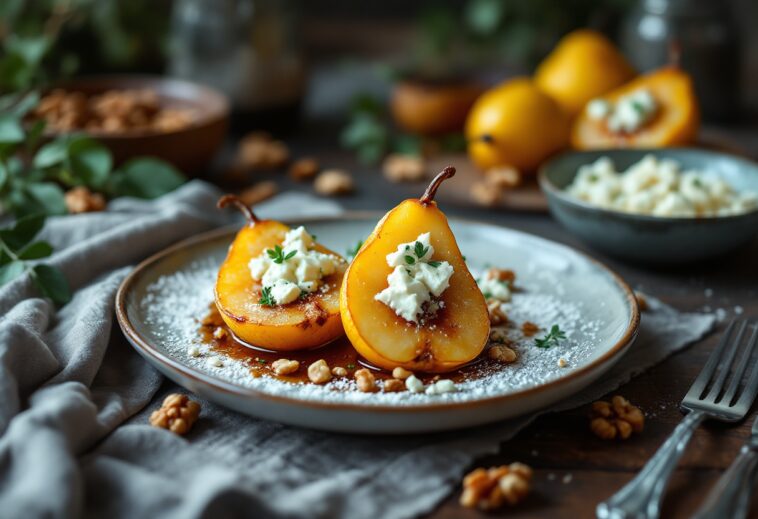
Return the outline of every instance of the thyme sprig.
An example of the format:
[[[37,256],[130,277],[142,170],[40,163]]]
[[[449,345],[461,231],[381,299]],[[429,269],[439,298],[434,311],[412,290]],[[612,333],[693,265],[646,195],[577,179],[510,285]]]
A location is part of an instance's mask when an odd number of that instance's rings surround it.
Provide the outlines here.
[[[544,337],[535,339],[535,346],[541,348],[548,349],[553,346],[556,346],[560,340],[567,339],[565,334],[560,328],[558,324],[554,324],[549,331]]]
[[[277,264],[281,264],[285,261],[290,259],[296,255],[297,251],[295,250],[285,254],[284,251],[280,245],[276,245],[273,249],[267,249],[266,252],[268,256],[273,262]]]

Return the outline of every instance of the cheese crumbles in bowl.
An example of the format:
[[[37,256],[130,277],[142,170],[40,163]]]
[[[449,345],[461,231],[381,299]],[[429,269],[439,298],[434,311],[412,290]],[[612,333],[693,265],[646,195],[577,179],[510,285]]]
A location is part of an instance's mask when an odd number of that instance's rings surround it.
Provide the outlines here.
[[[741,214],[758,209],[758,191],[739,192],[725,179],[694,169],[686,169],[676,160],[656,157],[650,153],[622,172],[616,167],[613,160],[605,156],[580,167],[574,180],[566,189],[569,194],[583,201],[599,207],[619,211],[665,217],[714,217]]]
[[[564,153],[541,166],[539,181],[553,216],[571,232],[594,248],[628,261],[662,264],[681,264],[723,255],[727,252],[739,253],[739,247],[755,241],[758,230],[758,165],[749,160],[723,153],[697,149],[671,148],[667,149],[622,149]]]

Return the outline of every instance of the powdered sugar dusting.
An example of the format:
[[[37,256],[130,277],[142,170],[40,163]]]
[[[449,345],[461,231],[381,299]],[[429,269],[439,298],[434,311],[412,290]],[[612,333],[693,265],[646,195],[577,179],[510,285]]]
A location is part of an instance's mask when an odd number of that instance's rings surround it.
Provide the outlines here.
[[[322,386],[306,383],[292,383],[265,376],[254,377],[245,363],[210,350],[199,334],[199,323],[213,298],[213,287],[217,271],[229,241],[219,240],[176,267],[165,269],[165,274],[146,281],[142,299],[134,306],[132,320],[144,323],[140,330],[151,343],[178,362],[194,370],[235,385],[273,395],[301,400],[372,405],[433,405],[440,402],[470,402],[532,388],[565,376],[595,359],[621,338],[628,324],[628,314],[623,293],[616,289],[609,275],[578,254],[541,240],[525,249],[523,244],[531,238],[514,232],[510,240],[500,239],[496,247],[483,246],[474,233],[459,232],[454,228],[461,248],[467,255],[469,250],[477,251],[475,259],[469,259],[471,270],[482,270],[486,264],[516,270],[518,289],[510,302],[502,305],[510,320],[518,325],[529,320],[541,328],[534,337],[524,337],[519,325],[503,329],[518,355],[518,361],[477,378],[457,383],[457,392],[430,395],[423,393],[361,393],[352,379],[338,378]],[[342,250],[367,234],[371,224],[367,222],[362,229],[356,224],[346,232],[337,221],[308,228],[336,250]],[[566,335],[566,339],[548,349],[535,347],[534,340],[556,323]],[[208,361],[217,356],[222,364]],[[560,358],[567,361],[564,368],[559,365]]]

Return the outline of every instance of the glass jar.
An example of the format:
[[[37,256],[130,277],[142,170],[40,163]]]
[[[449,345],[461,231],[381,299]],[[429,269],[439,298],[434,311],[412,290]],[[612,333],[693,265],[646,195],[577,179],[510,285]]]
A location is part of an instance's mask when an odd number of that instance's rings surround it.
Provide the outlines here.
[[[670,63],[672,43],[678,45],[680,52],[681,67],[692,76],[704,116],[711,119],[727,119],[737,114],[739,107],[739,43],[737,37],[738,31],[726,2],[710,0],[639,0],[636,7],[627,17],[622,26],[621,41],[623,49],[633,65],[641,71],[648,71]]]
[[[296,122],[305,89],[306,79],[305,60],[301,48],[294,2],[287,0],[176,0],[173,8],[169,60],[169,71],[172,75],[212,86],[229,96],[233,109],[232,124],[239,129],[260,128],[278,130],[286,129]]]

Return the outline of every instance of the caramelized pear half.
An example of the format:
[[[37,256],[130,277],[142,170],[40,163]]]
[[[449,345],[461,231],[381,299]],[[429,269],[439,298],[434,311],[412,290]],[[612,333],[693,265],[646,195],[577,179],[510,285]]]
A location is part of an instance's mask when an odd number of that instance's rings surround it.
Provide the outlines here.
[[[262,288],[259,282],[253,279],[248,265],[251,259],[280,244],[290,228],[279,221],[258,219],[251,209],[234,196],[227,195],[219,201],[219,208],[234,203],[245,213],[248,222],[237,234],[219,271],[215,288],[215,302],[223,319],[237,338],[251,345],[277,351],[290,351],[314,348],[325,344],[343,335],[339,304],[339,290],[347,263],[341,263],[336,272],[322,280],[324,288],[286,305],[268,306],[260,303]],[[316,243],[315,250],[339,257],[336,253]]]
[[[629,134],[618,134],[609,131],[603,122],[591,119],[585,110],[580,113],[573,125],[571,139],[573,147],[580,150],[615,148],[615,147],[632,148],[662,147],[687,145],[695,140],[699,127],[699,105],[690,76],[675,66],[668,66],[640,77],[601,97],[613,103],[623,96],[641,89],[648,89],[659,105],[658,111],[652,120],[637,131]]]
[[[487,307],[483,296],[467,267],[445,216],[432,199],[441,182],[453,175],[455,170],[449,166],[434,179],[422,198],[406,200],[390,211],[383,217],[357,254],[345,274],[340,296],[342,319],[346,334],[358,352],[369,362],[388,371],[398,366],[411,370],[433,373],[450,371],[476,358],[487,344],[490,328]],[[454,269],[447,288],[440,296],[441,308],[435,314],[417,324],[399,317],[390,307],[375,299],[376,294],[386,288],[392,270],[385,257],[396,250],[399,244],[413,242],[420,234],[428,232],[434,249],[433,261],[448,261]]]

